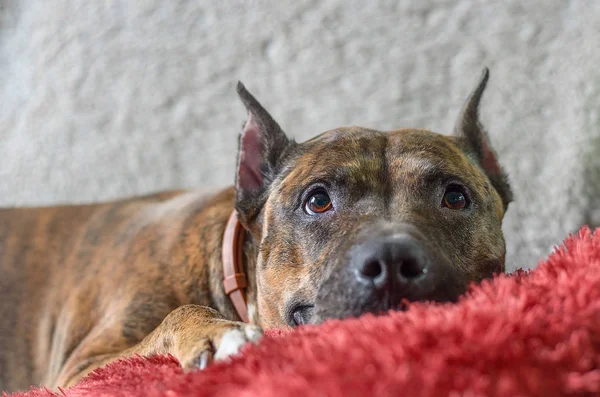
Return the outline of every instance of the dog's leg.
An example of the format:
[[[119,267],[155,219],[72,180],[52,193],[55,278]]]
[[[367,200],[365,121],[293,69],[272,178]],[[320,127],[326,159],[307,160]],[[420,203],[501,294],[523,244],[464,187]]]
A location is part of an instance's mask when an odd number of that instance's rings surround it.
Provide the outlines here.
[[[93,370],[115,360],[137,354],[147,356],[158,354],[170,354],[177,358],[184,369],[204,368],[211,360],[222,360],[237,353],[242,346],[249,342],[257,342],[263,335],[260,327],[240,322],[228,320],[215,310],[205,306],[193,305],[186,305],[173,310],[156,329],[136,345],[118,350],[119,344],[107,345],[107,340],[116,340],[108,335],[120,332],[121,326],[109,329],[100,326],[93,329],[68,358],[56,380],[52,382],[54,386],[69,387]],[[125,342],[121,337],[121,343]]]

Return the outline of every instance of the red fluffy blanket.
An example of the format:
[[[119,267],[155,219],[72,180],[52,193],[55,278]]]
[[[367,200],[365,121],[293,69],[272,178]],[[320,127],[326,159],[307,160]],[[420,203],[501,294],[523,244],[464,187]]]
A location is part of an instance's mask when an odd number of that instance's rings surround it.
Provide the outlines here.
[[[247,348],[229,363],[216,364],[203,371],[184,374],[172,357],[133,358],[114,363],[96,371],[77,385],[58,394],[68,396],[160,396],[169,397],[202,396],[262,397],[307,396],[579,396],[600,395],[600,229],[594,234],[584,227],[577,236],[572,236],[533,272],[499,276],[472,289],[458,304],[439,305],[413,304],[407,312],[330,322],[319,326],[309,326],[287,333],[270,332],[259,345]],[[22,397],[56,396],[46,389],[37,389],[25,394],[13,394]]]

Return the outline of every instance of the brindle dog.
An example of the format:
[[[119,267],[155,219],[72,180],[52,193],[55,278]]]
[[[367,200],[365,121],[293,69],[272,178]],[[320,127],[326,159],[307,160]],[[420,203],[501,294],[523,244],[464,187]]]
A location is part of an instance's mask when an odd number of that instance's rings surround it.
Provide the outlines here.
[[[169,353],[178,358],[185,369],[203,367],[213,359],[222,359],[234,353],[245,343],[258,340],[266,327],[287,327],[401,308],[405,300],[455,301],[471,282],[476,282],[504,270],[505,245],[501,229],[502,218],[511,199],[511,190],[478,119],[478,105],[488,79],[487,68],[461,113],[453,135],[446,136],[423,130],[407,129],[384,132],[357,127],[337,128],[301,144],[289,139],[269,114],[240,83],[237,92],[250,113],[241,135],[235,186],[217,193],[169,192],[102,204],[0,210],[0,390],[26,389],[31,385],[70,386],[95,368],[128,355]],[[226,223],[235,208],[246,235],[244,266],[248,277],[247,296],[250,324],[243,323],[224,290],[221,250]]]

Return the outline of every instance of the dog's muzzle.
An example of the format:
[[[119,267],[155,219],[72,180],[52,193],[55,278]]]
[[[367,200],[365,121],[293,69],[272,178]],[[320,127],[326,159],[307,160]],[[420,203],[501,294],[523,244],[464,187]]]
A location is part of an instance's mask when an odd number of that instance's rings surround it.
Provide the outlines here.
[[[403,309],[403,301],[436,301],[441,302],[454,301],[466,290],[466,283],[457,268],[432,244],[413,227],[406,225],[401,225],[363,233],[369,237],[361,238],[341,255],[341,260],[334,266],[320,287],[315,305],[314,317],[311,322],[319,322],[329,318],[342,318],[361,315],[365,313],[381,313],[393,309]]]

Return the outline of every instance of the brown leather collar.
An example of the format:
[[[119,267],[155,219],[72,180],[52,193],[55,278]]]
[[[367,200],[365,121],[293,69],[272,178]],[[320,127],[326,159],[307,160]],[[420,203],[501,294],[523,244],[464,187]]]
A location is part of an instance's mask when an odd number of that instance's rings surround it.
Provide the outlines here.
[[[230,298],[240,318],[245,322],[249,322],[245,289],[247,285],[247,279],[244,271],[243,256],[244,256],[243,249],[245,238],[245,230],[239,222],[237,212],[234,210],[230,216],[224,234],[222,248],[222,252],[223,272],[224,276],[223,283],[225,292]]]

